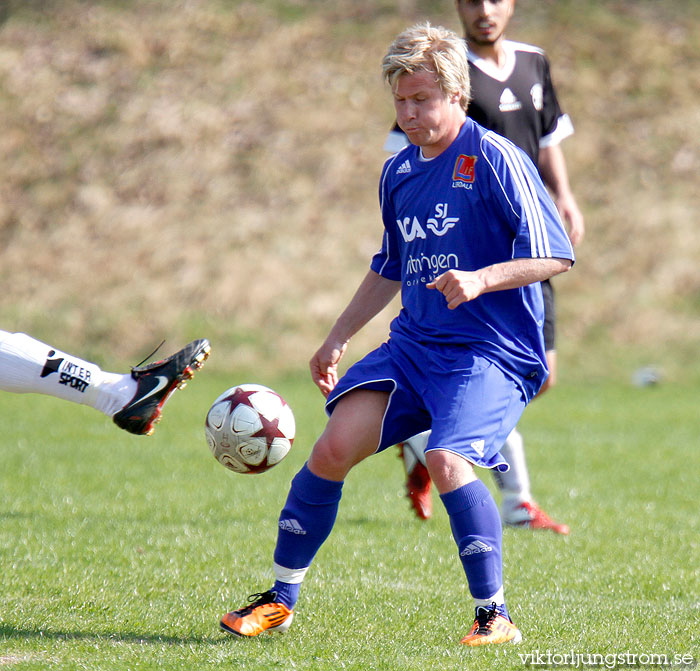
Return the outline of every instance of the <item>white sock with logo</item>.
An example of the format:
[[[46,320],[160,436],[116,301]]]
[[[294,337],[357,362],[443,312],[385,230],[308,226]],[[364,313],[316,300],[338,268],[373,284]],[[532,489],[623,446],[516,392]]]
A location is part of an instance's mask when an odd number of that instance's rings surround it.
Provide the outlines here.
[[[103,371],[96,365],[60,351],[25,334],[0,331],[0,390],[17,393],[40,393],[92,407],[111,417],[133,397],[138,385],[129,374],[123,375]]]
[[[531,501],[530,480],[526,462],[523,438],[516,428],[507,437],[505,444],[499,450],[511,468],[506,472],[499,473],[496,479],[502,494],[502,504],[504,511],[514,508],[523,503]]]

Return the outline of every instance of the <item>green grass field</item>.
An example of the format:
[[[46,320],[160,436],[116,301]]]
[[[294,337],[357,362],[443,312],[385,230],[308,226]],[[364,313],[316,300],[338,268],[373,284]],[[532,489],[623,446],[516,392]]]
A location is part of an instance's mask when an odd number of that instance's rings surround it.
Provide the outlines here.
[[[152,438],[129,437],[95,411],[39,396],[0,395],[0,568],[1,572],[0,667],[11,669],[309,669],[330,670],[520,669],[529,653],[582,654],[686,655],[700,662],[698,452],[700,387],[670,384],[645,389],[619,383],[563,384],[529,408],[520,426],[526,439],[535,494],[546,509],[572,526],[570,537],[508,529],[504,532],[506,591],[511,611],[525,638],[519,646],[468,650],[458,644],[472,622],[473,611],[444,512],[437,503],[435,518],[423,524],[413,517],[403,496],[402,467],[393,449],[360,465],[348,478],[337,525],[308,575],[290,634],[238,641],[218,631],[219,616],[269,586],[277,517],[292,478],[324,423],[320,396],[305,375],[280,379],[234,379],[206,369],[168,404],[163,422]],[[295,411],[299,431],[292,453],[280,466],[261,476],[240,476],[226,471],[211,458],[202,433],[203,418],[212,400],[229,385],[253,381],[269,384],[285,395]]]

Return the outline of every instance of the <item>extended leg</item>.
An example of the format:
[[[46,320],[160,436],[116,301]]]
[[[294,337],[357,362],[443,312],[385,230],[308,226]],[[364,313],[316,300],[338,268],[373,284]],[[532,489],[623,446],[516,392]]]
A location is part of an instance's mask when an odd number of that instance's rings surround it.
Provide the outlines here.
[[[251,605],[224,615],[220,624],[223,630],[238,636],[255,636],[268,630],[282,632],[287,630],[291,623],[301,584],[317,552],[330,533],[335,522],[345,476],[355,464],[375,452],[378,446],[382,421],[388,400],[388,394],[383,392],[359,390],[350,393],[338,401],[324,432],[315,444],[308,462],[294,478],[287,500],[279,518],[277,543],[274,555],[275,584],[269,591],[254,595]]]

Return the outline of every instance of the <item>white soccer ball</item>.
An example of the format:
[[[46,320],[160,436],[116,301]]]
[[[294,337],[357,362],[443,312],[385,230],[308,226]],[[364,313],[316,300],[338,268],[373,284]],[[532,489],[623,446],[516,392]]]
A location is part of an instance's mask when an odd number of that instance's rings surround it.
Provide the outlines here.
[[[280,395],[267,387],[256,384],[242,384],[226,390],[213,403],[206,417],[205,428],[207,442],[214,457],[227,468],[237,473],[257,474],[268,470],[280,462],[290,451],[295,435],[295,421],[291,408]]]

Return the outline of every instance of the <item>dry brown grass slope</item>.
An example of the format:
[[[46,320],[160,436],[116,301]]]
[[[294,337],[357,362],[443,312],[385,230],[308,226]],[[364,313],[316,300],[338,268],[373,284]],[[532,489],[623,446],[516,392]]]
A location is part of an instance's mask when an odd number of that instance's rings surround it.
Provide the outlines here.
[[[219,0],[63,2],[4,0],[0,30],[0,327],[37,334],[55,344],[103,359],[136,356],[164,336],[173,344],[203,333],[215,342],[218,365],[234,367],[252,359],[297,368],[306,360],[364,273],[379,240],[376,188],[384,137],[394,115],[379,74],[379,62],[392,36],[415,20],[426,18],[458,29],[451,2],[373,0],[239,2]],[[549,52],[563,105],[573,118],[578,133],[564,144],[572,181],[589,227],[575,270],[558,282],[561,348],[573,365],[602,370],[623,350],[681,369],[692,359],[700,334],[700,232],[697,225],[700,158],[700,4],[692,0],[654,1],[520,0],[509,37],[539,44]],[[383,337],[389,314],[359,337],[356,353]]]

